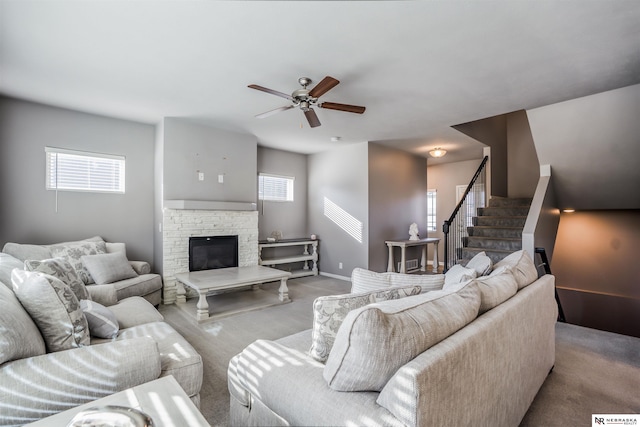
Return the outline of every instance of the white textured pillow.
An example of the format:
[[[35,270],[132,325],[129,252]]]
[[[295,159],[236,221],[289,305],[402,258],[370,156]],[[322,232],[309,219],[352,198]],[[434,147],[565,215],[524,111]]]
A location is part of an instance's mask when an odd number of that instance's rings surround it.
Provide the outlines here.
[[[445,276],[444,284],[443,288],[446,290],[447,286],[467,281],[478,276],[475,270],[470,268],[466,268],[458,263],[452,267],[444,274]]]
[[[106,245],[104,241],[81,241],[79,242],[67,243],[48,246],[53,258],[54,257],[61,257],[66,259],[71,264],[85,284],[91,284],[95,282],[85,267],[82,261],[82,256],[106,253]]]
[[[488,275],[492,270],[493,264],[492,260],[488,257],[484,251],[482,251],[474,256],[471,260],[467,263],[466,268],[473,268],[476,272],[478,277]]]
[[[114,313],[106,307],[98,303],[88,300],[81,300],[80,305],[88,323],[90,334],[95,337],[112,339],[117,336],[119,329],[119,325]]]
[[[82,261],[94,280],[98,284],[107,284],[130,278],[139,276],[130,265],[124,253],[120,252],[108,253],[95,255],[83,256]]]
[[[390,277],[384,274],[360,268],[354,268],[351,277],[352,284],[351,293],[355,294],[365,292],[389,288],[391,284]]]
[[[494,268],[496,269],[503,266],[507,266],[509,267],[517,282],[519,290],[529,285],[538,279],[538,272],[532,260],[527,251],[523,250],[520,250],[509,255],[502,260],[495,264]]]
[[[445,281],[445,274],[406,274],[390,272],[386,273],[382,273],[389,276],[391,287],[400,286],[409,286],[407,285],[421,286],[423,294],[425,292],[442,289]]]
[[[500,274],[499,274],[482,277],[475,280],[478,285],[481,292],[481,303],[479,312],[481,314],[493,308],[507,300],[517,293],[518,287],[515,276],[508,270],[506,270]]]
[[[80,278],[73,266],[64,258],[51,258],[53,259],[37,260],[26,260],[24,263],[25,270],[30,271],[35,271],[50,275],[59,279],[69,286],[79,300],[90,299],[90,296],[83,281]]]
[[[420,294],[422,289],[416,285],[407,287],[397,287],[356,294],[335,295],[319,297],[314,301],[313,308],[314,317],[312,335],[312,344],[308,355],[321,362],[326,362],[341,324],[348,313],[353,310],[372,303],[411,296]]]
[[[81,310],[78,299],[68,286],[58,279],[52,276],[37,272],[32,272],[16,269],[12,273],[12,281],[15,294],[42,334],[48,351],[53,352],[89,345],[90,339],[87,321]]]
[[[337,334],[334,345],[324,368],[323,375],[330,388],[339,391],[380,391],[398,369],[421,353],[457,331],[476,318],[480,304],[480,292],[475,282],[471,282],[457,292],[435,291],[413,297],[368,305],[348,313]]]

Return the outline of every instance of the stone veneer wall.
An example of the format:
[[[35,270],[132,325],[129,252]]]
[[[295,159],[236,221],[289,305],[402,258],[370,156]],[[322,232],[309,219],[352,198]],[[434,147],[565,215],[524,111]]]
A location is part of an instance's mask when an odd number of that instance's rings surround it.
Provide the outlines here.
[[[175,278],[175,274],[188,271],[188,257],[189,237],[196,236],[238,235],[238,266],[249,266],[258,264],[258,211],[191,210],[183,209],[164,209],[163,214],[163,303],[170,304],[175,302],[179,284]]]

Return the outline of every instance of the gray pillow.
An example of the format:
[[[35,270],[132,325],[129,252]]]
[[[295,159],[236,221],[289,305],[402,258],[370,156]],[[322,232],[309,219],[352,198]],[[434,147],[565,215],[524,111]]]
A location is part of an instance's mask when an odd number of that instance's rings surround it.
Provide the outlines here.
[[[83,314],[78,300],[70,288],[60,280],[52,276],[37,272],[31,272],[15,269],[12,274],[12,282],[15,294],[38,328],[43,337],[48,351],[53,352],[89,345],[90,338],[87,320]]]
[[[538,279],[538,271],[532,259],[526,250],[521,250],[513,253],[508,256],[494,265],[494,269],[504,266],[509,266],[517,282],[519,290],[529,285]]]
[[[482,251],[474,256],[471,260],[467,263],[466,268],[470,268],[474,269],[477,273],[477,277],[488,275],[492,271],[493,265],[492,260],[488,257],[484,251]]]
[[[42,355],[46,352],[45,344],[40,332],[11,289],[0,283],[0,365],[6,362],[23,358]]]
[[[71,264],[85,284],[92,284],[95,282],[82,262],[82,256],[89,255],[102,254],[106,253],[106,245],[104,241],[80,241],[82,242],[68,243],[49,246],[52,256],[65,258]]]
[[[79,300],[90,299],[90,297],[83,281],[82,281],[73,267],[65,258],[53,258],[40,261],[38,260],[26,260],[24,263],[24,269],[28,271],[35,271],[50,275],[59,279],[69,286]]]
[[[421,294],[422,288],[419,286],[408,286],[406,287],[397,287],[363,293],[326,296],[320,297],[315,300],[313,306],[313,312],[314,316],[312,334],[312,344],[308,355],[321,362],[326,361],[332,348],[337,333],[345,317],[350,311],[372,303]]]
[[[478,278],[476,280],[481,292],[481,303],[479,313],[481,314],[493,308],[507,300],[517,293],[518,289],[518,285],[516,279],[508,268],[501,273],[484,277]]]
[[[480,293],[476,282],[472,281],[457,292],[433,291],[413,297],[372,304],[349,312],[343,322],[336,336],[335,342],[322,374],[331,389],[339,391],[380,391],[399,368],[429,348],[462,328],[476,318],[480,304]]]
[[[121,252],[82,256],[82,261],[89,272],[97,284],[107,284],[130,278],[139,276],[133,269],[129,263],[125,255]]]
[[[459,264],[457,264],[452,267],[445,273],[445,277],[443,289],[447,289],[448,286],[453,285],[464,282],[477,277],[477,273],[475,269],[465,267]]]
[[[88,300],[81,300],[80,305],[88,323],[90,334],[95,337],[112,339],[117,336],[119,329],[119,324],[114,313],[106,307],[96,302]]]

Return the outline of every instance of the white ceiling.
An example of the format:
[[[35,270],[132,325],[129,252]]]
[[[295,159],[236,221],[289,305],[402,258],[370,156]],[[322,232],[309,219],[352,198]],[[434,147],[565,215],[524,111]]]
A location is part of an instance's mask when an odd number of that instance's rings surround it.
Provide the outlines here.
[[[157,124],[164,117],[187,117],[222,128],[254,134],[261,145],[309,154],[352,142],[375,141],[422,154],[438,145],[450,151],[445,160],[454,161],[480,157],[481,145],[450,126],[517,110],[533,108],[629,85],[640,83],[640,0],[475,1],[356,2],[140,1],[0,1],[0,93],[30,100],[100,114]],[[301,111],[289,110],[261,120],[253,116],[287,104],[288,100],[247,88],[252,83],[289,93],[298,88],[297,79],[304,75],[317,82],[329,74],[342,82],[320,100],[367,106],[364,115],[317,109],[322,126],[310,129]],[[341,142],[330,142],[332,136],[342,136]]]

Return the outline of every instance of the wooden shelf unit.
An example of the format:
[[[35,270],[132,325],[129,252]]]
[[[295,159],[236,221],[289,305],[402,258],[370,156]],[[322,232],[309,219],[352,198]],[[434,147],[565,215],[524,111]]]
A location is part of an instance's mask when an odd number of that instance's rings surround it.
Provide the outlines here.
[[[306,239],[284,239],[271,242],[266,240],[261,240],[258,245],[259,251],[259,265],[267,266],[277,268],[286,264],[290,264],[304,262],[303,269],[291,270],[286,270],[291,272],[291,278],[318,275],[318,240]],[[263,253],[264,249],[280,248],[287,247],[293,247],[296,246],[302,246],[303,250],[301,254],[278,256],[268,253],[276,251],[267,251]]]

